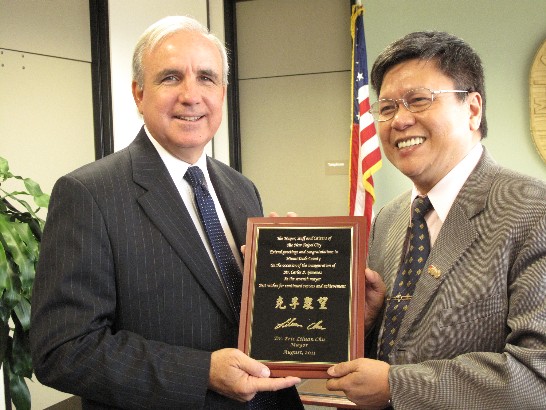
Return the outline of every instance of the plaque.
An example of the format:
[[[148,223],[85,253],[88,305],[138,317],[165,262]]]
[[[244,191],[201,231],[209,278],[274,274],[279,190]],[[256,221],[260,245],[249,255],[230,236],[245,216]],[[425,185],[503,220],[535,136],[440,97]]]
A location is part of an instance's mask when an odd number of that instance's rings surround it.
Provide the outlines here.
[[[275,217],[271,218],[252,218],[248,219],[239,338],[239,349],[251,357],[266,364],[270,368],[272,377],[295,376],[308,379],[328,378],[326,371],[332,365],[364,356],[364,295],[365,289],[364,272],[366,256],[366,217]]]

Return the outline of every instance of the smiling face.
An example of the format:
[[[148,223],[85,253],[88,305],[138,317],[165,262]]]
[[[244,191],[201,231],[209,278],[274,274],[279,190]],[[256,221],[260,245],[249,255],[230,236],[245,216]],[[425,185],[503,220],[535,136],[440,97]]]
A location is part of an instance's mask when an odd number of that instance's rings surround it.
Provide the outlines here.
[[[191,164],[195,163],[201,155],[206,144],[213,138],[222,120],[222,107],[226,89],[222,81],[222,60],[220,52],[214,44],[199,33],[181,31],[171,35],[162,41],[153,49],[144,54],[142,61],[144,69],[143,88],[133,81],[132,88],[135,102],[152,137],[169,152],[176,157]]]
[[[455,93],[438,94],[428,110],[411,114],[400,101],[399,108],[393,119],[378,123],[378,129],[384,153],[390,162],[404,174],[410,178],[422,194],[426,193],[452,169],[456,164],[462,160],[471,149],[480,139],[479,126],[481,118],[481,96],[477,93],[468,93],[465,100],[461,101]],[[386,72],[381,88],[379,98],[399,99],[409,90],[425,87],[434,90],[451,90],[456,88],[453,80],[442,73],[435,62],[413,59],[397,64]]]

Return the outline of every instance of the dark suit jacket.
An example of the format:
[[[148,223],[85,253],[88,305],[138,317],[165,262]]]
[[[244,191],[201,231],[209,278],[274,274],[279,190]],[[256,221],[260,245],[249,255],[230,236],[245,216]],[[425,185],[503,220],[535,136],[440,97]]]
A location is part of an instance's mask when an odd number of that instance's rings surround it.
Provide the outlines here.
[[[221,283],[181,198],[162,160],[142,129],[133,143],[125,149],[79,169],[59,179],[52,192],[34,288],[32,311],[31,344],[36,375],[44,384],[83,397],[83,408],[174,408],[193,409],[202,408],[241,409],[246,405],[228,399],[207,389],[211,351],[237,346],[238,326]],[[209,158],[208,165],[210,177],[238,247],[244,243],[247,217],[262,216],[261,199],[252,182],[226,165]],[[293,388],[282,393],[283,399],[289,395],[296,407],[300,403]]]
[[[546,184],[498,166],[486,151],[455,200],[429,256],[426,266],[434,266],[441,274],[437,278],[425,271],[419,280],[412,300],[400,327],[399,336],[390,356],[391,366],[389,379],[394,409],[546,409]],[[407,192],[384,207],[377,215],[372,229],[369,253],[369,266],[384,276],[389,295],[403,255],[402,250],[410,213],[410,193]]]

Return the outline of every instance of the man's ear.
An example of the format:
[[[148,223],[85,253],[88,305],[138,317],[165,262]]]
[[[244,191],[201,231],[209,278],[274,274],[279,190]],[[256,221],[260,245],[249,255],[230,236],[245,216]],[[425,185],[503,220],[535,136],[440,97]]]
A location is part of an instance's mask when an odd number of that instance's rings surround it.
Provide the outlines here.
[[[142,110],[141,108],[144,90],[143,92],[143,88],[140,87],[136,81],[132,81],[132,92],[134,100],[140,114],[142,114]]]
[[[468,94],[467,99],[469,106],[469,124],[470,130],[475,131],[479,129],[481,123],[482,113],[482,99],[481,95],[477,92],[472,92]]]

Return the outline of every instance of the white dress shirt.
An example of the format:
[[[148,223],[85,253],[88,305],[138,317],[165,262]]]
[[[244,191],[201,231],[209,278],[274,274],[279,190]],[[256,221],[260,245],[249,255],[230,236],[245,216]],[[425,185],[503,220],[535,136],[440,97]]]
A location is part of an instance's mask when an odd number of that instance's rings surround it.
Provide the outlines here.
[[[190,166],[198,166],[202,171],[205,177],[209,191],[214,202],[217,214],[233,254],[242,273],[243,264],[232,233],[213,186],[211,182],[207,167],[206,155],[204,152],[195,164],[190,164],[175,157],[159,144],[150,134],[146,127],[145,128],[147,135],[159,154],[179,192],[206,249],[210,258],[213,263],[220,278],[221,274],[204,228],[200,219],[196,202],[192,187],[184,178],[185,173]]]
[[[483,147],[481,143],[477,143],[463,159],[426,194],[429,198],[434,208],[432,211],[427,214],[425,218],[429,231],[431,245],[432,247],[445,220],[454,201],[462,187],[477,164],[483,152]],[[414,185],[412,192],[411,203],[417,195],[425,195],[418,192]]]

